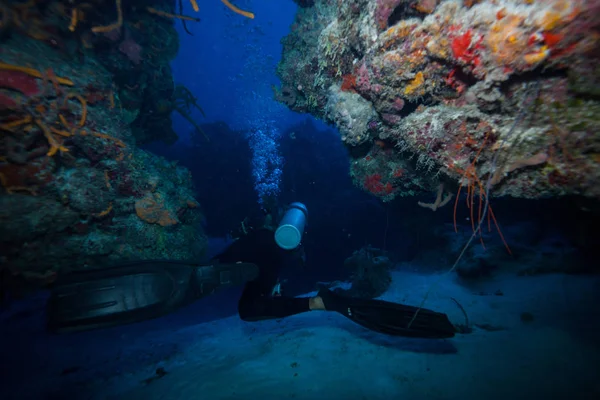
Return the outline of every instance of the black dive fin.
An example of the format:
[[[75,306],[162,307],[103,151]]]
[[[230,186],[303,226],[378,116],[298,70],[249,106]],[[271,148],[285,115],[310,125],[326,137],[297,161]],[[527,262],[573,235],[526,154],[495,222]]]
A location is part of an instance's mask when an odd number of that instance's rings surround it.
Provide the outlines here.
[[[151,261],[134,262],[106,268],[82,270],[60,276],[53,286],[47,308],[48,330],[55,332],[68,332],[100,328],[130,323],[158,317],[166,314],[197,299],[210,294],[220,288],[239,286],[257,277],[259,272],[256,264],[240,263],[204,265],[184,262],[155,260]]]
[[[374,331],[390,335],[423,338],[452,338],[457,331],[445,314],[422,308],[412,323],[411,322],[418,308],[413,306],[404,305],[380,300],[354,298],[342,296],[325,289],[321,289],[318,294],[323,300],[326,310],[338,312],[354,322]]]

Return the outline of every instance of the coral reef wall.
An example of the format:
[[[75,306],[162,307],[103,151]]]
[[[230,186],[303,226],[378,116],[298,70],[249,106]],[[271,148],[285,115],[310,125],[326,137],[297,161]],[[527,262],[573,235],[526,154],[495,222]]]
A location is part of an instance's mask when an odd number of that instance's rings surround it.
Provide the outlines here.
[[[357,185],[387,201],[399,196],[411,196],[427,191],[438,192],[436,201],[422,206],[434,209],[449,202],[456,191],[465,190],[471,203],[487,195],[538,198],[571,194],[600,199],[600,18],[600,0],[317,0],[297,3],[302,7],[284,42],[284,53],[277,70],[283,84],[274,90],[276,98],[293,110],[306,112],[336,125],[352,156],[351,173]]]
[[[178,52],[178,37],[173,24],[180,18],[175,13],[174,2],[154,0],[77,2],[58,0],[9,1],[0,4],[0,191],[0,263],[3,272],[45,282],[62,270],[102,265],[119,260],[159,258],[164,259],[193,259],[202,256],[206,243],[200,222],[202,216],[194,194],[189,171],[139,149],[137,145],[155,140],[174,141],[176,136],[171,129],[170,115],[176,101],[169,63]]]

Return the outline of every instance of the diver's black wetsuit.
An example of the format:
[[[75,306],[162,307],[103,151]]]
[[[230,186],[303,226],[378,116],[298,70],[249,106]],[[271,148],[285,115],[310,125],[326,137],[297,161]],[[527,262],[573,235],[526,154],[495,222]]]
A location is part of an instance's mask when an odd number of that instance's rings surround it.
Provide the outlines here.
[[[254,231],[236,241],[219,256],[214,258],[220,262],[209,265],[200,265],[174,261],[150,260],[75,272],[66,275],[54,285],[48,304],[48,329],[53,332],[65,332],[113,326],[158,317],[211,293],[219,287],[231,287],[246,282],[237,308],[241,319],[248,321],[281,318],[310,310],[309,298],[273,297],[272,292],[277,282],[280,270],[296,259],[293,252],[281,250],[275,242],[273,232],[265,229]],[[323,288],[318,292],[319,309],[336,312],[371,330],[391,335],[427,338],[452,338],[457,331],[445,314],[422,308],[378,300],[347,297]]]
[[[272,297],[272,291],[277,282],[281,268],[292,259],[290,252],[279,248],[274,239],[274,233],[266,229],[258,229],[240,238],[230,246],[221,254],[214,258],[220,262],[225,263],[233,263],[238,261],[256,264],[260,271],[258,278],[246,283],[241,297],[238,304],[238,311],[242,320],[249,321],[255,321],[267,319],[280,318],[304,312],[309,311],[309,298],[277,297]]]
[[[241,318],[246,321],[257,321],[266,319],[281,318],[310,310],[308,298],[272,297],[272,291],[277,282],[280,270],[288,263],[294,260],[293,253],[279,248],[274,239],[274,232],[264,229],[252,232],[236,241],[224,253],[214,258],[223,263],[235,263],[239,261],[258,265],[259,273],[257,278],[246,283],[238,305],[238,311]],[[374,331],[391,335],[427,338],[449,338],[454,336],[456,330],[445,314],[426,309],[379,300],[354,298],[338,295],[326,289],[321,289],[318,294],[322,301],[325,310],[339,313],[356,323]]]

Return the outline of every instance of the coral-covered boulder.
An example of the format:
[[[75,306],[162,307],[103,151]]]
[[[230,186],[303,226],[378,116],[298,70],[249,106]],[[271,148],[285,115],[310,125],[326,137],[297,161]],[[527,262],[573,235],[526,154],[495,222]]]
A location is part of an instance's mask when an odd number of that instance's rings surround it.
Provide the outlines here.
[[[434,191],[441,183],[449,190],[463,189],[472,196],[503,196],[538,198],[573,194],[600,199],[600,121],[597,117],[600,104],[597,88],[600,76],[597,64],[600,49],[598,12],[600,3],[595,0],[506,1],[418,0],[354,0],[342,1],[316,0],[314,6],[300,10],[288,36],[283,40],[284,51],[278,72],[287,95],[278,99],[292,109],[313,114],[335,124],[354,158],[352,174],[359,186],[387,200],[399,195],[414,195],[424,191]],[[402,163],[403,179],[394,179],[392,168]]]

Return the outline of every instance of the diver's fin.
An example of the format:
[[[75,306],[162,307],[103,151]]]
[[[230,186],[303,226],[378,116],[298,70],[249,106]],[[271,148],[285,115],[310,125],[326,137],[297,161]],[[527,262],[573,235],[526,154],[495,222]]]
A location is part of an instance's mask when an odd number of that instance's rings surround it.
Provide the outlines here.
[[[60,276],[52,289],[47,309],[48,329],[54,332],[66,332],[92,329],[119,325],[154,318],[168,313],[199,298],[209,294],[220,288],[242,285],[258,276],[258,267],[254,264],[242,263],[203,265],[174,261],[159,261],[136,262],[105,268],[79,271]]]
[[[318,294],[322,298],[326,310],[335,311],[345,316],[354,322],[374,331],[390,335],[425,338],[452,338],[457,331],[445,314],[426,309],[420,309],[414,321],[410,323],[418,309],[417,307],[404,305],[380,300],[345,297],[334,293],[327,289],[321,289]]]

